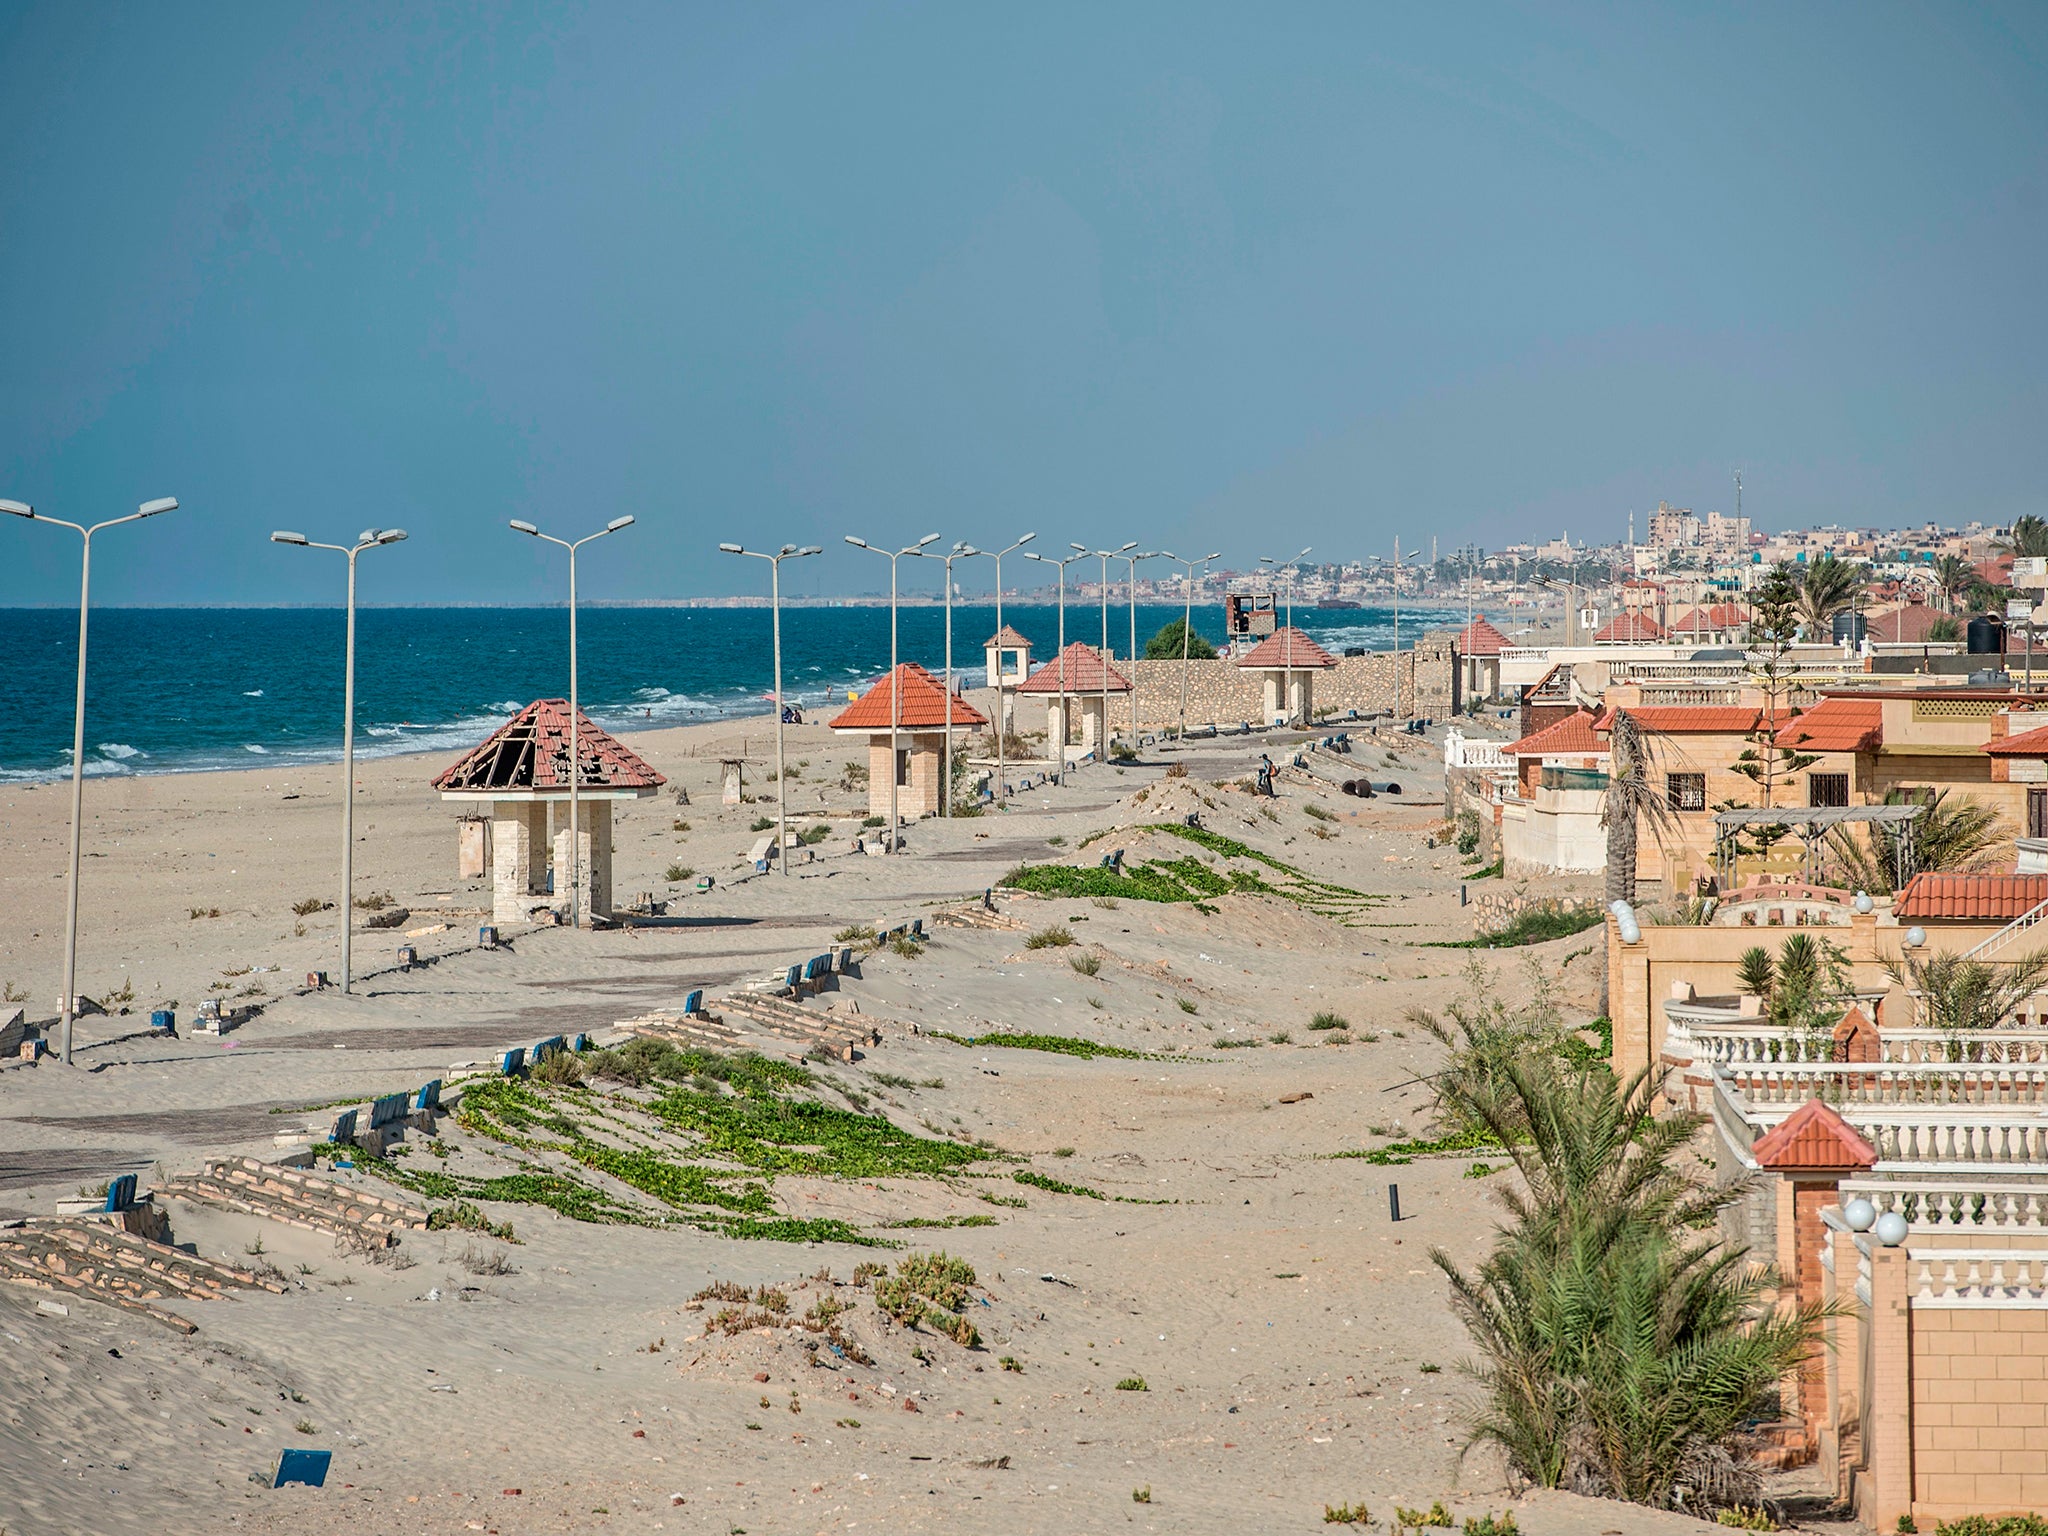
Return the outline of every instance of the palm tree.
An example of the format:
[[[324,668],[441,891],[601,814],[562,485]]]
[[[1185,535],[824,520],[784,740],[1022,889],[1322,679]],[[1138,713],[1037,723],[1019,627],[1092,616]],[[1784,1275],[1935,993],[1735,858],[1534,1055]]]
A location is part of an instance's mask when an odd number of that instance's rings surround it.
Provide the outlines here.
[[[1973,566],[1960,555],[1946,554],[1935,560],[1930,569],[1937,588],[1950,612],[1954,611],[1957,596],[1966,589],[1975,578]]]
[[[2036,515],[2026,515],[2017,519],[2012,526],[2009,537],[1996,546],[2001,552],[2021,557],[2033,557],[2048,556],[2048,522]]]
[[[1991,1030],[2002,1024],[2015,1007],[2039,991],[2048,980],[2048,950],[2038,950],[2006,966],[1951,953],[1901,957],[1884,962],[1889,977],[1918,996],[1926,1027],[1955,1032]]]
[[[1800,583],[1798,609],[1808,628],[1808,639],[1825,643],[1833,616],[1850,608],[1865,579],[1864,567],[1840,560],[1830,552],[1805,568]]]
[[[1484,1393],[1469,1421],[1474,1440],[1500,1445],[1515,1471],[1537,1484],[1669,1507],[1685,1493],[1696,1506],[1754,1494],[1755,1477],[1740,1454],[1745,1424],[1767,1417],[1783,1380],[1815,1351],[1822,1306],[1771,1309],[1765,1299],[1774,1277],[1740,1250],[1709,1236],[1716,1215],[1746,1194],[1741,1182],[1705,1188],[1686,1171],[1683,1150],[1705,1121],[1699,1114],[1653,1114],[1659,1076],[1647,1068],[1621,1083],[1602,1063],[1576,1069],[1548,1055],[1527,1055],[1492,1080],[1440,1078],[1439,1096],[1459,1100],[1457,1112],[1493,1129],[1523,1179],[1500,1194],[1510,1218],[1491,1253],[1469,1275],[1442,1249],[1431,1252],[1481,1358],[1465,1368]]]
[[[1925,812],[1912,824],[1910,841],[1883,833],[1874,823],[1861,839],[1848,827],[1838,827],[1829,834],[1828,847],[1839,862],[1845,885],[1875,893],[1898,891],[1915,871],[1965,872],[1986,866],[2013,834],[1994,808],[1964,795],[1951,801],[1948,790],[1894,789],[1886,792],[1885,805],[1925,803]]]
[[[1667,797],[1652,784],[1648,755],[1641,727],[1632,715],[1623,709],[1612,716],[1609,728],[1609,774],[1601,811],[1601,824],[1606,831],[1607,853],[1604,898],[1609,905],[1617,901],[1635,902],[1637,891],[1638,829],[1646,823],[1661,850],[1678,822]]]

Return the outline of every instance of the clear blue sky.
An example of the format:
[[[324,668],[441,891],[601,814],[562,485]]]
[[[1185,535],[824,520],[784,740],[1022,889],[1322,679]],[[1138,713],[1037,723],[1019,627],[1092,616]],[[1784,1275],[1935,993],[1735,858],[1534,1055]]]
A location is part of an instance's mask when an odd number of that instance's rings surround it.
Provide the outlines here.
[[[2036,5],[1483,6],[1091,4],[572,5],[0,4],[0,494],[86,521],[175,493],[184,510],[107,539],[95,586],[105,602],[317,601],[335,594],[339,569],[263,539],[277,525],[335,538],[372,523],[408,527],[412,543],[365,560],[367,599],[525,602],[557,596],[561,574],[505,518],[574,532],[631,511],[641,523],[587,557],[591,596],[671,597],[758,586],[761,573],[710,552],[720,537],[827,543],[802,588],[873,590],[887,573],[840,536],[1109,541],[1349,557],[1410,541],[1618,534],[1630,506],[1727,507],[1737,465],[1760,523],[2001,519],[2045,509],[2048,10]],[[76,550],[46,530],[0,518],[6,602],[71,601]]]

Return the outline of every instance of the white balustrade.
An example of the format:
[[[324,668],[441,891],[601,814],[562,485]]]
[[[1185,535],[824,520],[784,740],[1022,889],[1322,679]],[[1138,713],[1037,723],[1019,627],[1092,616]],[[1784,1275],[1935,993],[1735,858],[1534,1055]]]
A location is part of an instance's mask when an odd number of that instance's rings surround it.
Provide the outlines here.
[[[2030,1066],[1992,1063],[1860,1063],[1784,1062],[1764,1064],[1716,1064],[1715,1075],[1726,1079],[1753,1109],[1797,1105],[1816,1097],[1844,1113],[1859,1105],[1907,1105],[1928,1108],[1957,1106],[1996,1107],[2048,1105],[2048,1065]]]
[[[1741,1083],[1724,1068],[1716,1067],[1714,1113],[1725,1143],[1748,1164],[1748,1150],[1757,1136],[1780,1123],[1810,1098],[1822,1097],[1876,1150],[1880,1173],[1918,1165],[1999,1165],[2007,1167],[2048,1162],[2048,1097],[1996,1099],[1986,1096],[1949,1107],[1918,1100],[1867,1100],[1820,1093],[1818,1079],[1809,1079],[1805,1092],[1778,1092],[1771,1083]]]
[[[1880,1214],[1896,1211],[1906,1220],[1911,1236],[1967,1234],[1975,1237],[1996,1234],[2048,1238],[2048,1183],[2021,1184],[1952,1178],[1925,1179],[1896,1177],[1845,1180],[1839,1190],[1843,1205],[1859,1197],[1868,1200]]]
[[[2048,1249],[1928,1249],[1916,1248],[1911,1251],[1909,1285],[1915,1306],[2048,1306]]]
[[[2048,1065],[2048,1030],[2000,1028],[1980,1031],[1953,1031],[1913,1028],[1882,1030],[1878,1039],[1882,1064],[1973,1064]],[[1833,1060],[1835,1045],[1830,1034],[1788,1034],[1759,1020],[1743,1024],[1701,1021],[1702,1010],[1686,1010],[1685,1033],[1693,1046],[1694,1060],[1732,1067],[1785,1063],[1824,1063]],[[1667,1004],[1667,1017],[1677,1026],[1681,1009]]]

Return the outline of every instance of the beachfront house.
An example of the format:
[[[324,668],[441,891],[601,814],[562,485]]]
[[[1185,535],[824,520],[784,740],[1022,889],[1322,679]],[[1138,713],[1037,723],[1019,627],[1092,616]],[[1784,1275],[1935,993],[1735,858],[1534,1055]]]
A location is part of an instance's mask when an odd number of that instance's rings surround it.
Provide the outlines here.
[[[432,781],[444,800],[469,808],[488,803],[490,818],[481,862],[493,885],[493,918],[499,924],[521,923],[566,904],[570,869],[570,710],[565,699],[536,700]],[[577,858],[581,866],[582,921],[610,918],[612,910],[612,803],[654,796],[665,777],[578,711]]]
[[[989,725],[988,717],[960,696],[947,691],[933,675],[915,663],[904,663],[882,677],[829,723],[839,735],[865,737],[868,742],[870,814],[886,818],[890,814],[893,782],[898,813],[907,820],[939,813],[945,742],[949,732],[977,731]],[[890,729],[893,703],[896,730]]]

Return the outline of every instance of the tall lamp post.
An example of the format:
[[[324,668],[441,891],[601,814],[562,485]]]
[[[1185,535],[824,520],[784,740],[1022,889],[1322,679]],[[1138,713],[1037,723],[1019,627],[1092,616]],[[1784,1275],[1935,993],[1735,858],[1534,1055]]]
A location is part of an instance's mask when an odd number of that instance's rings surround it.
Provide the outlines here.
[[[635,517],[627,515],[613,519],[597,532],[572,542],[541,532],[535,524],[521,520],[509,520],[511,529],[566,549],[569,556],[570,679],[570,746],[569,897],[570,927],[581,927],[581,894],[583,863],[580,846],[580,730],[576,558],[578,550],[585,544],[634,524]]]
[[[1130,630],[1131,702],[1131,718],[1132,746],[1135,751],[1140,736],[1138,655],[1136,651],[1137,637],[1136,616],[1137,596],[1135,582],[1136,565],[1144,560],[1160,557],[1160,552],[1148,551],[1124,556],[1127,562],[1127,588]]]
[[[898,669],[898,563],[902,557],[920,555],[924,547],[940,538],[936,531],[899,550],[891,551],[854,536],[845,536],[845,543],[882,555],[890,563],[891,692],[891,729],[889,854],[897,853],[900,840],[899,781],[900,680]]]
[[[1135,541],[1130,541],[1117,549],[1088,551],[1080,544],[1070,544],[1070,548],[1098,557],[1101,561],[1101,581],[1099,592],[1101,611],[1101,646],[1098,662],[1101,683],[1102,741],[1098,743],[1099,759],[1106,763],[1109,758],[1110,723],[1108,709],[1108,673],[1107,604],[1108,582],[1107,565],[1108,559],[1118,557],[1135,548]]]
[[[1064,633],[1064,573],[1067,566],[1087,557],[1086,552],[1062,558],[1050,557],[1026,550],[1025,558],[1056,566],[1058,572],[1057,621],[1057,677],[1059,704],[1059,738],[1056,744],[1049,742],[1053,747],[1057,781],[1064,786],[1066,763],[1066,663]]]
[[[960,541],[943,557],[926,554],[925,558],[943,559],[944,568],[945,648],[945,732],[942,745],[942,776],[940,794],[940,815],[950,817],[952,738],[951,704],[953,685],[953,562],[957,559],[984,553],[965,541]]]
[[[72,760],[72,801],[63,992],[61,1004],[61,1059],[66,1066],[72,1064],[78,906],[82,826],[83,741],[86,692],[91,541],[94,534],[106,528],[150,517],[179,507],[176,498],[163,498],[142,503],[134,513],[88,526],[37,514],[28,503],[0,499],[0,512],[73,530],[82,537],[79,635]]]
[[[786,543],[774,554],[749,550],[738,544],[722,543],[718,546],[722,552],[762,559],[770,565],[774,682],[776,713],[776,748],[778,799],[778,838],[777,861],[784,875],[788,873],[786,793],[787,780],[784,741],[784,696],[780,638],[779,569],[782,560],[820,554],[822,546],[799,547]]]
[[[1006,790],[1005,775],[1006,689],[999,646],[996,661],[996,716],[997,766],[996,791],[998,802]],[[996,630],[998,634],[1003,630],[1001,560],[1003,556],[1033,541],[1036,535],[1034,530],[1023,535],[1001,550],[968,549],[965,553],[991,557],[995,564],[995,596]]]
[[[1420,547],[1404,556],[1397,537],[1394,548],[1393,603],[1393,651],[1394,717],[1397,721],[1401,719],[1400,652],[1400,602],[1402,562],[1404,558],[1412,558],[1420,553]]]
[[[1184,566],[1184,614],[1182,668],[1182,692],[1180,708],[1180,738],[1185,743],[1189,677],[1192,598],[1192,584],[1194,568],[1198,563],[1206,569],[1207,563],[1219,557],[1221,552],[1213,552],[1197,560],[1184,559],[1173,553],[1162,551],[1161,556]]]
[[[405,530],[365,529],[352,546],[312,542],[301,532],[273,531],[272,542],[343,553],[347,562],[343,784],[341,936],[341,990],[346,996],[351,988],[352,928],[352,889],[354,758],[353,754],[356,618],[356,559],[363,550],[406,540]]]

